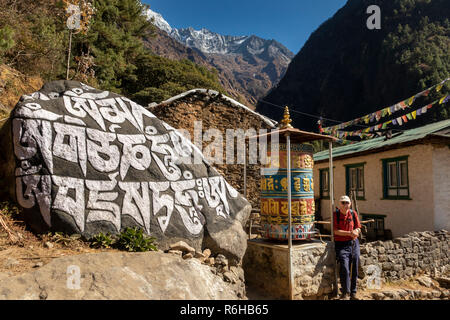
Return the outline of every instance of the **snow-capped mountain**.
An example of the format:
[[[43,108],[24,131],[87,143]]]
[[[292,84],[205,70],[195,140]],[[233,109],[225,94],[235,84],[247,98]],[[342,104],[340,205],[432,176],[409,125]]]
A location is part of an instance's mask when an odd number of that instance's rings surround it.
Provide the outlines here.
[[[172,28],[168,22],[158,13],[155,12],[150,9],[148,9],[146,14],[149,20],[153,19],[152,23],[160,29],[170,34],[172,30]]]
[[[172,28],[170,25],[160,14],[148,9],[147,16],[154,19],[154,24],[160,29],[168,33],[173,38],[183,44],[198,49],[204,53],[223,54],[242,54],[247,52],[253,55],[259,55],[269,50],[269,55],[280,55],[288,61],[292,59],[294,55],[284,46],[274,40],[266,40],[253,35],[249,36],[236,36],[222,35],[211,31],[205,28],[200,30],[196,30],[191,27],[187,28]]]
[[[177,42],[193,50],[197,50],[200,55],[206,59],[208,64],[219,70],[219,77],[224,88],[230,92],[242,95],[249,104],[255,104],[258,98],[264,96],[281,79],[294,55],[293,53],[280,43],[274,40],[267,40],[254,35],[247,36],[243,35],[239,36],[222,35],[203,28],[197,31],[191,27],[187,28],[173,28],[160,14],[148,9],[147,18],[152,19],[153,24]],[[148,47],[157,54],[169,57],[174,54],[166,46],[173,46],[165,39],[165,35],[159,35],[159,43],[149,40]],[[187,58],[199,63],[190,54]],[[177,53],[181,49],[177,47]]]

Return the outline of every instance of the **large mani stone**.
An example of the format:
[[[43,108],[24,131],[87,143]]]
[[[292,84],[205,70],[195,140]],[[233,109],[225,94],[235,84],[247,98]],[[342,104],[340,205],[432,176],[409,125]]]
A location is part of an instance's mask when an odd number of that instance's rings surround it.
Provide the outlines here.
[[[151,112],[130,100],[112,92],[98,90],[76,81],[54,81],[44,85],[40,91],[22,97],[12,112],[10,118],[2,128],[1,139],[2,148],[0,169],[1,191],[15,198],[24,211],[25,218],[30,227],[38,232],[54,231],[82,234],[87,239],[100,232],[117,234],[126,227],[140,227],[148,234],[157,238],[160,248],[164,250],[172,243],[183,240],[199,251],[207,245],[216,253],[222,253],[236,263],[240,262],[246,249],[246,237],[243,228],[249,216],[251,208],[250,204],[210,166],[196,147],[172,127],[156,118]]]

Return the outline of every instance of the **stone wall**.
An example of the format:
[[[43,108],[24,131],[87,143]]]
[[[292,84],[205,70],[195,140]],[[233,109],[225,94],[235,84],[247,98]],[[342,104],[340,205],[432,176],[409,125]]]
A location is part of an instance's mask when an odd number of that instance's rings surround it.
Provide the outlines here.
[[[366,286],[371,274],[369,274],[370,269],[374,269],[371,265],[377,266],[381,272],[381,277],[382,281],[393,281],[405,279],[424,273],[432,274],[439,273],[445,273],[450,271],[450,255],[449,251],[450,239],[449,231],[444,230],[432,232],[428,231],[422,232],[413,232],[392,241],[377,241],[361,245],[360,278],[362,278],[361,285]]]
[[[377,241],[361,245],[361,258],[358,283],[359,288],[366,288],[368,284],[377,284],[371,281],[377,276],[374,270],[379,270],[379,285],[388,281],[404,280],[421,274],[440,275],[447,275],[450,271],[450,255],[449,251],[450,235],[447,230],[434,231],[414,232],[391,241]],[[248,241],[247,251],[244,257],[243,266],[247,285],[253,289],[265,294],[266,298],[277,299],[288,299],[289,284],[288,279],[288,249],[287,244],[270,242],[259,239]],[[329,242],[323,243],[316,241],[312,243],[293,243],[294,299],[322,299],[329,295],[332,291],[334,281],[333,244]]]

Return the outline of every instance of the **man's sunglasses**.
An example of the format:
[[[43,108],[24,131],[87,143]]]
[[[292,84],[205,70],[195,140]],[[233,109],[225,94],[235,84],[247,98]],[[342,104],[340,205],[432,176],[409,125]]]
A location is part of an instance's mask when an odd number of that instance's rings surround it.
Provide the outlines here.
[[[350,204],[350,202],[345,201],[341,201],[342,204]]]

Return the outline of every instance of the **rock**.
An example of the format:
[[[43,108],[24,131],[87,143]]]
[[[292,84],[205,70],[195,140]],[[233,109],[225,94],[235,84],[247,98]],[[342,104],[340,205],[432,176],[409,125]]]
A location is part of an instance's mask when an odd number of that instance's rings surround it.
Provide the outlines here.
[[[4,150],[14,150],[3,155],[0,164],[0,189],[16,200],[23,209],[25,221],[35,232],[42,233],[49,231],[77,234],[88,239],[100,232],[116,234],[128,227],[137,227],[156,238],[160,249],[167,250],[172,242],[183,241],[196,250],[207,247],[216,254],[221,253],[237,265],[241,261],[247,247],[247,236],[243,229],[252,207],[205,159],[198,148],[172,127],[155,117],[150,111],[128,99],[115,93],[95,89],[79,82],[62,80],[47,83],[37,92],[22,97],[0,130],[0,147]]]
[[[13,258],[9,257],[3,262],[3,267],[7,268],[11,268],[20,264],[21,263],[17,260]]]
[[[243,281],[245,280],[244,276],[244,272],[243,268],[239,267],[231,266],[230,269],[231,272],[234,273],[239,280]]]
[[[236,276],[231,272],[228,271],[228,272],[223,273],[224,280],[228,282],[233,283],[233,284],[237,282]]]
[[[441,296],[441,292],[437,290],[433,290],[432,292],[432,296],[435,298],[439,298]]]
[[[195,249],[190,246],[185,242],[183,241],[179,241],[179,242],[172,244],[169,246],[171,250],[176,250],[184,252],[195,253]]]
[[[421,276],[423,277],[419,277],[417,280],[420,284],[424,286],[429,288],[429,286],[430,288],[433,284],[432,280],[429,277],[425,276]]]
[[[444,290],[443,292],[442,290],[441,297],[442,298],[449,298],[450,296],[450,290]]]
[[[406,248],[412,248],[412,240],[410,238],[406,237],[401,237],[393,240],[393,242],[400,245],[401,247]]]
[[[205,260],[204,262],[209,265],[213,265],[215,264],[215,260],[214,257],[210,257],[206,259]]]
[[[426,299],[427,297],[427,291],[418,290],[414,290],[414,295],[416,299]]]
[[[248,219],[251,212],[251,207],[249,204],[236,214],[236,220],[234,220],[229,228],[225,230],[221,229],[219,225],[211,227],[206,230],[204,241],[204,245],[216,253],[221,253],[230,258],[230,265],[239,265],[246,251],[248,234],[242,229]],[[230,237],[230,232],[234,235]]]
[[[204,250],[203,249],[203,254],[205,258],[209,258],[211,254],[211,250],[207,248]]]
[[[205,256],[202,252],[196,251],[194,255],[195,258],[204,259],[205,259]]]
[[[177,255],[182,256],[183,254],[183,252],[179,250],[168,250],[168,253]]]
[[[46,291],[44,290],[40,292],[39,297],[40,300],[46,300],[48,297],[48,295]]]
[[[51,249],[54,248],[54,244],[50,242],[49,243],[48,241],[44,243],[44,247]]]
[[[405,289],[405,290],[407,293],[410,299],[414,299],[415,297],[415,290],[411,289]]]
[[[385,296],[384,294],[377,292],[375,292],[371,294],[372,298],[375,300],[383,300]]]
[[[188,253],[184,255],[183,256],[182,258],[186,260],[186,259],[190,259],[194,257],[192,253]]]
[[[218,254],[215,259],[215,260],[214,264],[217,265],[228,266],[228,261],[224,255],[220,254]]]
[[[392,270],[394,265],[393,264],[392,262],[384,262],[382,265],[382,269],[385,270]]]
[[[130,253],[124,252],[105,252],[101,253],[75,255],[56,258],[44,266],[31,272],[8,278],[0,281],[0,299],[27,299],[38,300],[44,298],[48,300],[134,300],[138,299],[163,300],[217,300],[238,299],[237,293],[232,285],[224,282],[222,278],[211,273],[209,267],[201,264],[197,259],[182,260],[176,256],[157,252]],[[80,278],[76,277],[77,272],[72,272],[74,265],[78,268]]]
[[[43,266],[43,262],[38,262],[34,264],[33,267],[34,268],[38,268]]]
[[[450,278],[442,276],[440,277],[436,277],[435,279],[439,284],[441,287],[446,288],[450,288]]]
[[[393,300],[400,300],[400,296],[398,292],[396,291],[383,291],[383,294],[387,297]]]
[[[405,299],[408,295],[408,292],[406,290],[400,289],[398,290],[397,291],[397,292],[399,296],[401,299]]]

